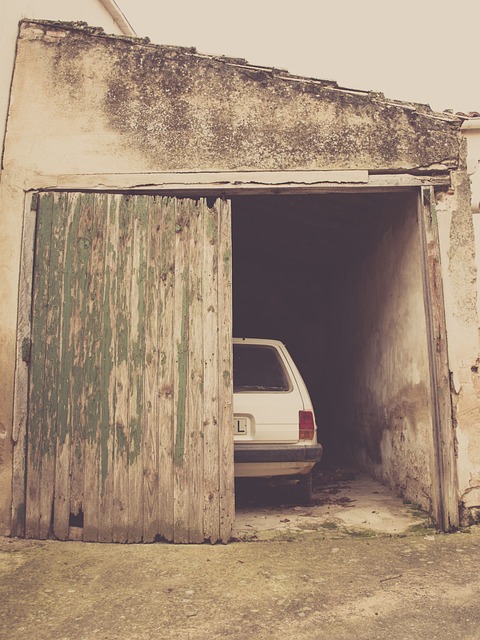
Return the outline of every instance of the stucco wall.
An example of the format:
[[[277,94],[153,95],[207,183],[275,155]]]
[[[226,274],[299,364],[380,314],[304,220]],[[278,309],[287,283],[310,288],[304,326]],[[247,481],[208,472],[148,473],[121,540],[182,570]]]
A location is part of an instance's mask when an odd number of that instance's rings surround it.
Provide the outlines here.
[[[0,52],[2,63],[0,67],[0,147],[3,143],[8,106],[10,86],[14,64],[19,22],[25,18],[36,19],[74,21],[84,21],[93,26],[102,27],[107,33],[118,34],[122,33],[120,28],[100,0],[83,0],[79,2],[68,0],[4,0],[1,7],[0,34]]]
[[[454,175],[452,192],[438,195],[436,205],[439,228],[446,315],[453,409],[457,446],[457,462],[460,496],[460,500],[464,508],[462,516],[465,522],[478,517],[480,510],[480,362],[478,355],[477,279],[476,257],[472,214],[470,208],[470,188],[468,176],[462,172]]]
[[[43,28],[39,25],[25,25],[19,39],[17,66],[14,83],[14,116],[9,123],[4,166],[11,172],[21,163],[22,168],[47,173],[177,171],[181,170],[330,169],[409,169],[437,164],[454,167],[458,161],[458,124],[448,119],[435,118],[429,113],[396,105],[376,95],[340,90],[332,83],[299,79],[225,59],[216,59],[183,49],[148,45],[126,39],[88,36],[84,29]],[[32,122],[35,126],[35,144],[31,135]]]
[[[333,298],[332,313],[333,326],[343,326],[339,333],[343,339],[335,344],[339,374],[336,381],[343,399],[341,425],[356,461],[396,491],[428,510],[432,508],[433,473],[432,464],[432,426],[430,400],[430,386],[421,265],[420,243],[416,218],[417,201],[415,196],[392,195],[378,219],[378,224],[361,259],[351,266],[343,284]]]

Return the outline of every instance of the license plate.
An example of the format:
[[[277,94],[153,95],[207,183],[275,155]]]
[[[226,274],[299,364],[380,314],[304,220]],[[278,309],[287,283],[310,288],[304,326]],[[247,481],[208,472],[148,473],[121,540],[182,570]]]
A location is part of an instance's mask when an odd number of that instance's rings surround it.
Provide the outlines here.
[[[247,435],[248,433],[248,419],[244,417],[236,417],[235,416],[233,425],[234,427],[234,435]]]

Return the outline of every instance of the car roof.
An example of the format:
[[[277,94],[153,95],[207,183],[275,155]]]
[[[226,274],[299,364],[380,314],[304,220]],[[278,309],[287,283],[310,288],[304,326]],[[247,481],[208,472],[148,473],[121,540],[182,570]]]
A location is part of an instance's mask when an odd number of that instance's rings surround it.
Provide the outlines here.
[[[278,340],[271,339],[255,338],[233,338],[233,344],[242,344],[261,345],[279,347],[285,347],[284,343]]]

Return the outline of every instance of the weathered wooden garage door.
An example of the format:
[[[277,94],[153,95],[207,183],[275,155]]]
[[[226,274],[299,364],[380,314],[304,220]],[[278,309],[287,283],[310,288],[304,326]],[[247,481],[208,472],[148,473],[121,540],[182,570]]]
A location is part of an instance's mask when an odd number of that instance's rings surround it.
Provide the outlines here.
[[[210,207],[206,201],[148,196],[49,193],[40,195],[35,244],[27,458],[25,536],[44,539],[51,533],[62,540],[73,536],[71,525],[83,526],[83,540],[128,542],[151,541],[158,536],[178,542],[228,541],[234,516],[230,341],[231,335],[231,251],[229,202],[218,200]]]

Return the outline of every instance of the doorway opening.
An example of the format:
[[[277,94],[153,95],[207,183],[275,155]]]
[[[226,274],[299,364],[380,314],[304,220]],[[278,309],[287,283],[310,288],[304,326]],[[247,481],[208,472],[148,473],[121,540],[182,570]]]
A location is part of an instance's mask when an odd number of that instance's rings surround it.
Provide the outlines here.
[[[422,277],[422,253],[418,221],[418,195],[414,192],[348,193],[238,197],[232,199],[233,287],[233,332],[235,337],[273,338],[285,342],[307,384],[315,409],[319,440],[324,446],[323,468],[355,465],[388,486],[397,494],[431,512],[434,500],[432,481],[435,475],[429,359]]]

